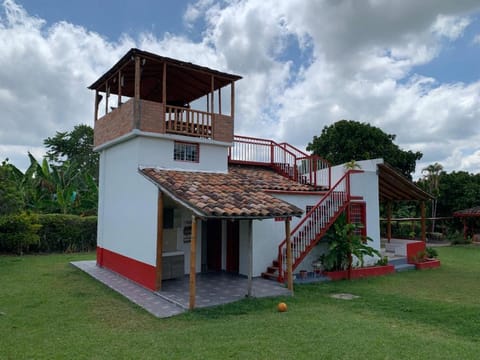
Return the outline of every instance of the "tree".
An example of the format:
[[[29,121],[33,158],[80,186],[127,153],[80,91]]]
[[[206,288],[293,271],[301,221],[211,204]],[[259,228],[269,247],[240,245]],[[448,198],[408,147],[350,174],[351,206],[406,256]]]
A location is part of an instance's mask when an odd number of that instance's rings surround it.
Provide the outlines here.
[[[59,166],[67,162],[73,167],[83,173],[89,173],[96,181],[98,178],[98,154],[93,151],[94,134],[93,130],[89,125],[76,125],[72,131],[68,132],[57,132],[55,136],[46,138],[43,143],[48,149],[46,156],[48,160]]]
[[[430,193],[436,197],[432,201],[432,207],[431,211],[432,217],[432,232],[435,232],[435,220],[437,208],[437,200],[439,193],[439,180],[440,174],[443,169],[442,165],[436,162],[436,163],[428,165],[428,166],[422,169],[422,174],[424,174],[424,180],[427,182]]]
[[[362,160],[367,159],[382,158],[389,164],[397,169],[408,178],[411,179],[411,174],[415,171],[416,161],[421,159],[423,153],[401,150],[394,142],[396,135],[385,133],[380,129],[371,125],[350,120],[341,120],[331,125],[324,127],[320,136],[314,136],[312,141],[307,145],[307,150],[328,160],[334,165],[342,164],[354,160]]]
[[[21,193],[17,185],[16,178],[18,169],[16,169],[13,165],[8,163],[8,158],[1,163],[0,170],[0,215],[4,215],[18,213],[23,209],[24,205]]]

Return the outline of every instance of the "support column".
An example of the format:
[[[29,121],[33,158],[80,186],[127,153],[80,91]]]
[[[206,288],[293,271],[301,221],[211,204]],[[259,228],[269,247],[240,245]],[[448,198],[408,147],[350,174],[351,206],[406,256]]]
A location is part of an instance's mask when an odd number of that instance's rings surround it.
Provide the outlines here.
[[[121,101],[122,95],[122,78],[121,71],[119,71],[118,76],[118,94],[117,107],[120,107],[122,103]]]
[[[293,280],[292,267],[293,269],[292,262],[292,251],[290,233],[290,218],[286,218],[285,221],[285,228],[286,244],[287,250],[286,250],[287,272],[287,286],[288,288],[292,293],[293,296]]]
[[[247,292],[247,296],[250,297],[252,296],[252,291],[253,259],[253,242],[252,237],[253,233],[252,228],[252,220],[248,220],[248,249],[248,279]]]
[[[195,215],[192,215],[191,241],[190,244],[190,264],[189,287],[189,309],[195,309],[196,287],[196,251],[197,229],[197,220]]]
[[[214,77],[212,74],[211,79],[211,89],[210,93],[211,103],[211,117],[212,139],[214,139],[216,138],[216,134],[215,130],[216,124],[214,113],[214,89]]]
[[[101,98],[98,90],[96,90],[95,93],[94,111],[94,122],[96,122],[98,118],[98,111],[99,103]]]
[[[235,103],[235,83],[233,82],[231,82],[231,98],[230,102],[231,116],[232,121],[234,121],[234,117]]]
[[[388,201],[387,204],[387,240],[389,244],[391,240],[391,229],[392,211],[392,205],[391,201]]]
[[[155,287],[157,291],[161,291],[162,281],[162,271],[163,239],[163,213],[164,209],[163,202],[163,195],[161,191],[158,191],[157,210],[157,233],[156,256],[156,276]]]
[[[424,242],[426,242],[426,214],[425,201],[422,201],[421,204],[421,240]]]
[[[134,91],[134,121],[133,128],[139,129],[140,125],[140,103],[141,93],[140,95],[141,89],[141,60],[139,56],[135,56],[135,68]]]

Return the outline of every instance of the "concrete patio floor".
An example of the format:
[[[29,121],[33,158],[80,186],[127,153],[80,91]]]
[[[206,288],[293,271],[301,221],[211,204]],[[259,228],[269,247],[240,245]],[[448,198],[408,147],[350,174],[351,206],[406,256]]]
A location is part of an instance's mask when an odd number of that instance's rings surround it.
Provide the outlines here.
[[[96,266],[96,261],[77,261],[70,263],[73,265],[122,295],[131,301],[140,306],[153,315],[160,318],[170,317],[187,311],[189,306],[189,277],[162,281],[162,291],[156,292],[149,290],[110,270]],[[248,281],[245,277],[218,272],[220,273],[205,273],[197,274],[196,281],[196,308],[220,305],[240,300],[247,296]],[[290,296],[291,292],[282,285],[276,282],[260,278],[253,278],[251,297],[263,297]]]

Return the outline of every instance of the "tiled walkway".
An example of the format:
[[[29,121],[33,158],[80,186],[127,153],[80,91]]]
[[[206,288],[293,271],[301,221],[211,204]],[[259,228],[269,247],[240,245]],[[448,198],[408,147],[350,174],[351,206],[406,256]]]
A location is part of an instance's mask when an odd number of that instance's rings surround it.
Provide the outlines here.
[[[189,305],[189,280],[188,276],[181,279],[163,281],[161,292],[153,292],[105,268],[97,267],[95,261],[78,261],[71,264],[84,271],[157,317],[163,318],[173,316],[186,311]],[[196,283],[196,307],[204,307],[218,305],[232,302],[242,299],[246,296],[248,283],[247,278],[221,273],[210,273],[206,274],[197,274]],[[290,291],[278,283],[260,278],[255,278],[252,282],[252,297],[289,296]]]

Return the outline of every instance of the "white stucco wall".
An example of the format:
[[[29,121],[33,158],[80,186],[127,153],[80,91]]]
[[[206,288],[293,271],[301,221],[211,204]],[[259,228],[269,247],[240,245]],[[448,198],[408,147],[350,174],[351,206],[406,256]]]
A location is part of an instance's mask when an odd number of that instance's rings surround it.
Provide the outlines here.
[[[254,220],[252,229],[253,239],[253,276],[260,276],[278,255],[278,246],[285,238],[285,225],[284,221],[276,221],[273,219],[267,219],[265,220]],[[275,194],[274,196],[298,207],[305,212],[306,206],[313,206],[321,199],[321,195],[315,195]],[[291,231],[300,222],[300,218],[294,217],[291,222]]]
[[[137,173],[139,155],[138,142],[129,141],[102,151],[100,159],[100,168],[101,176],[99,192],[100,199],[99,226],[99,245],[107,249],[151,265],[155,264],[156,229],[157,207],[157,188]]]
[[[351,195],[356,196],[360,196],[366,204],[367,235],[373,239],[369,245],[379,250],[380,246],[379,208],[378,187],[377,164],[384,162],[380,159],[376,159],[356,162],[360,165],[362,172],[351,175]],[[277,256],[279,243],[284,240],[285,236],[284,222],[276,222],[272,219],[260,221],[256,219],[253,223],[253,272],[254,276],[260,276]],[[321,199],[321,195],[275,195],[279,198],[297,206],[305,211],[306,205],[314,205]],[[312,270],[312,262],[317,260],[326,249],[326,245],[320,242],[305,258],[297,268],[297,272],[303,269],[310,271]],[[332,167],[332,185],[336,183],[345,173],[345,169],[343,165]],[[301,219],[299,218],[292,219],[291,229],[292,231]],[[369,259],[365,259],[366,263]]]
[[[240,231],[239,238],[239,274],[246,276],[248,276],[249,270],[249,255],[250,247],[252,243],[250,240],[250,226],[251,220],[240,220],[239,223],[239,233]],[[257,274],[253,276],[258,276]]]
[[[209,171],[226,172],[228,146],[199,142],[200,155],[198,163],[173,160],[174,139],[185,138],[181,137],[168,138],[144,136],[138,136],[102,149],[100,154],[99,201],[98,226],[98,245],[112,251],[151,265],[155,265],[156,248],[157,198],[158,192],[157,187],[138,173],[139,166],[157,167],[162,168],[195,171]],[[199,233],[197,268],[200,272],[201,260],[201,225],[197,227]],[[185,269],[189,271],[189,258],[185,257]],[[189,244],[179,246],[185,250],[189,253]],[[194,142],[195,138],[188,138],[189,142]],[[182,214],[182,218],[190,215]]]

